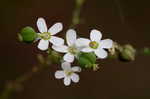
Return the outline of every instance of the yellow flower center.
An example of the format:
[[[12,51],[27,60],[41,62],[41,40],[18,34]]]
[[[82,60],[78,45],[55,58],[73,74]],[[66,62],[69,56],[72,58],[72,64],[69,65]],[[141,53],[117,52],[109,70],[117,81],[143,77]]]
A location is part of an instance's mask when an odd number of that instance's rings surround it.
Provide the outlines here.
[[[74,55],[78,53],[78,49],[74,46],[70,46],[68,49],[69,52]]]
[[[90,47],[94,49],[97,49],[99,45],[100,44],[95,41],[91,41],[89,44]]]
[[[71,76],[73,72],[71,71],[67,71],[66,69],[65,73],[67,76]]]
[[[49,40],[51,37],[51,33],[47,32],[43,32],[45,33],[41,33],[40,32],[39,37],[45,40]]]

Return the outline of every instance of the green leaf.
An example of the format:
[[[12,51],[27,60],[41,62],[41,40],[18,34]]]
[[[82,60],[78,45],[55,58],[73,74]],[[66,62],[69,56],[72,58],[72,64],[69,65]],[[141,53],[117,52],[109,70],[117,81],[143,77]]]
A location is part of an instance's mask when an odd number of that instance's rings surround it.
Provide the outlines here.
[[[20,40],[26,43],[31,43],[37,38],[37,34],[33,28],[28,26],[24,28],[23,28],[20,33],[19,35],[18,35]]]

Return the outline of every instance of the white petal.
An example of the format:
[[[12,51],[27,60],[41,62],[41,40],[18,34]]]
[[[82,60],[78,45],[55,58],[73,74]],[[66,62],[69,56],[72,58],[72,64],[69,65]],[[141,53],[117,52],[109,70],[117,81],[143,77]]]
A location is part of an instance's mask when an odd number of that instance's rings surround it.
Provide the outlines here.
[[[74,72],[71,76],[72,81],[76,83],[79,82],[79,75],[75,73]]]
[[[106,40],[101,40],[100,45],[101,48],[111,48],[113,44],[113,41],[110,39],[104,39]]]
[[[48,40],[44,40],[42,38],[39,42],[38,47],[39,49],[45,51],[43,50],[47,50],[49,45],[49,41]]]
[[[79,47],[84,47],[89,45],[90,41],[89,39],[84,38],[80,38],[76,40],[76,45]]]
[[[48,31],[50,33],[52,34],[50,35],[54,35],[61,31],[63,28],[63,27],[62,23],[57,23],[53,25]]]
[[[73,55],[69,53],[68,53],[64,55],[63,59],[68,62],[72,63],[74,60],[74,55]]]
[[[58,46],[63,45],[64,44],[64,40],[61,38],[55,36],[51,36],[50,41],[53,45]]]
[[[65,77],[65,75],[64,71],[56,71],[55,74],[55,78],[60,79]]]
[[[71,68],[73,70],[71,71],[77,72],[81,72],[81,68],[77,66],[75,66]]]
[[[71,79],[69,77],[65,77],[64,80],[64,82],[65,86],[69,86],[71,83]]]
[[[47,32],[47,26],[45,20],[42,18],[38,18],[37,23],[38,30],[42,33]]]
[[[85,47],[87,48],[84,48],[80,51],[84,52],[88,52],[86,53],[90,52],[95,51],[89,47]]]
[[[102,35],[100,31],[94,29],[94,30],[91,31],[90,35],[90,39],[93,41],[100,41],[102,37]]]
[[[71,64],[68,62],[63,62],[61,65],[62,69],[65,70],[71,70]]]
[[[68,47],[64,45],[57,46],[53,45],[52,47],[55,51],[59,52],[64,53],[68,52],[68,49],[67,51]]]
[[[69,29],[66,34],[66,37],[67,43],[69,46],[74,45],[77,37],[76,32],[75,30],[71,29]]]
[[[108,53],[103,49],[99,49],[95,50],[95,54],[99,57],[97,58],[102,58],[103,59],[107,57]]]

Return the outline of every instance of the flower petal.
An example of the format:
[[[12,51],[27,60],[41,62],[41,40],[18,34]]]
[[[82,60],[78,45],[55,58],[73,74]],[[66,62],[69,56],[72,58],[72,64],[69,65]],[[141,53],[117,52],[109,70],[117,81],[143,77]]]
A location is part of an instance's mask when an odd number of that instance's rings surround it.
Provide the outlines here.
[[[48,31],[50,33],[52,34],[50,35],[54,35],[61,31],[63,28],[63,27],[62,23],[57,23],[53,25]]]
[[[63,59],[68,62],[72,63],[74,60],[74,55],[73,55],[69,53],[68,53],[64,55]]]
[[[55,78],[60,79],[65,77],[65,75],[64,71],[59,71],[61,70],[55,72]]]
[[[90,52],[95,51],[89,47],[85,47],[87,48],[84,48],[80,51],[84,52],[88,52],[86,53]]]
[[[90,35],[90,39],[93,41],[100,41],[102,37],[102,36],[101,32],[95,29],[91,31]]]
[[[79,75],[75,73],[74,72],[71,76],[71,80],[75,83],[79,82]]]
[[[55,51],[59,52],[64,53],[68,52],[68,49],[67,51],[68,47],[64,45],[58,46],[53,45],[52,47]]]
[[[39,42],[38,47],[39,49],[45,51],[43,50],[47,50],[49,45],[49,41],[48,40],[44,40],[42,38]]]
[[[76,45],[79,47],[85,47],[89,45],[90,41],[89,39],[84,38],[80,38],[76,40]]]
[[[45,21],[44,18],[38,18],[37,23],[38,30],[42,33],[47,32],[47,26]]]
[[[49,40],[53,45],[58,46],[65,44],[64,43],[64,39],[54,36],[51,36],[50,40]]]
[[[77,66],[75,66],[71,68],[73,72],[81,72],[81,68]]]
[[[113,41],[110,39],[104,39],[106,40],[101,40],[100,45],[101,48],[111,48],[113,44]]]
[[[61,65],[62,69],[65,70],[71,70],[71,64],[68,62],[63,62]]]
[[[70,46],[74,44],[75,44],[76,38],[77,38],[76,31],[72,29],[69,29],[66,34],[67,44]]]
[[[71,83],[71,79],[69,77],[65,77],[64,80],[64,82],[65,86],[69,86]]]
[[[98,49],[94,51],[95,53],[98,57],[99,58],[103,59],[107,57],[108,53],[103,49]]]

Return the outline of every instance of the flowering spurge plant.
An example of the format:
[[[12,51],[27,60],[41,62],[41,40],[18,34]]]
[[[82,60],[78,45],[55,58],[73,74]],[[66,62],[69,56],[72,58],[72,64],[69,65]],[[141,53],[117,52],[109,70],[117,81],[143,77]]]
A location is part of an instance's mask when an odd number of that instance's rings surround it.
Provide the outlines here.
[[[67,46],[64,42],[64,39],[54,36],[56,34],[61,31],[63,27],[62,24],[63,23],[57,23],[53,25],[50,29],[47,29],[47,26],[45,21],[43,18],[39,18],[37,21],[37,26],[40,33],[36,33],[34,29],[30,27],[26,27],[22,29],[21,33],[19,35],[20,40],[27,43],[32,43],[40,39],[38,46],[38,47],[40,50],[48,52],[48,56],[50,56],[49,61],[51,61],[55,60],[55,62],[60,63],[63,70],[61,71],[56,71],[55,76],[58,79],[64,78],[64,83],[66,86],[70,85],[71,81],[75,82],[76,84],[79,80],[79,76],[74,72],[80,72],[82,67],[84,69],[91,68],[95,70],[98,68],[98,64],[96,64],[96,60],[99,59],[103,59],[107,57],[108,55],[108,53],[107,53],[110,48],[112,48],[113,42],[111,39],[107,39],[101,40],[102,36],[101,32],[95,29],[92,30],[90,34],[90,39],[79,37],[81,38],[77,38],[77,34],[75,30],[73,29],[68,29],[68,31],[66,33],[66,40]],[[78,64],[79,65],[72,67],[71,68],[71,63],[73,63],[74,62]],[[49,42],[53,44],[52,45],[50,48],[49,46]]]

